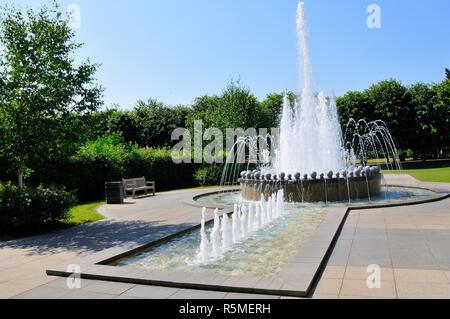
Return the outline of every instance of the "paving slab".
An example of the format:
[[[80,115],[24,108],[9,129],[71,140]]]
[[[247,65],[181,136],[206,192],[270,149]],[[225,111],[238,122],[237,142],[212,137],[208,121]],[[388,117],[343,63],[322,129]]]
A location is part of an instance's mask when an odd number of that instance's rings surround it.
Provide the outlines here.
[[[314,291],[314,295],[318,294],[321,295],[339,295],[340,292],[342,287],[343,281],[342,279],[335,279],[323,278],[318,284],[315,290]]]
[[[398,268],[394,270],[395,280],[398,283],[404,282],[405,283],[438,283],[442,284],[447,282],[447,278],[444,271],[440,270],[416,269],[404,269]]]
[[[73,293],[73,291],[68,289],[61,288],[43,287],[38,287],[38,288],[24,292],[14,297],[16,299],[60,299]]]
[[[444,283],[434,283],[426,282],[428,283],[410,282],[401,282],[397,283],[398,298],[407,299],[450,299],[450,284]]]
[[[269,295],[253,294],[233,293],[227,293],[224,298],[225,299],[237,299],[235,300],[242,299],[252,300],[271,299],[280,299],[280,296],[276,295]]]
[[[169,299],[187,300],[192,299],[223,299],[227,294],[226,292],[212,291],[197,290],[185,289],[181,289],[169,297]]]
[[[136,286],[128,290],[119,296],[128,297],[146,299],[166,299],[175,294],[180,289],[174,288],[163,287],[155,286],[148,286],[136,285]]]
[[[369,288],[367,284],[367,280],[350,280],[344,279],[341,290],[340,295],[345,296],[375,297],[376,298],[396,298],[397,296],[395,283],[390,281],[381,281],[380,288]]]
[[[90,290],[88,290],[82,289],[75,291],[61,298],[64,299],[84,299],[103,299],[101,300],[110,299],[114,299],[117,295],[88,291]]]

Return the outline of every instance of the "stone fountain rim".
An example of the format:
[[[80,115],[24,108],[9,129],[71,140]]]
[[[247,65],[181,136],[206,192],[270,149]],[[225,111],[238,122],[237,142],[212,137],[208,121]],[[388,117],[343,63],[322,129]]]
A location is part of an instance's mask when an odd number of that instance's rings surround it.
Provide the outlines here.
[[[370,202],[361,204],[357,204],[350,206],[343,203],[341,205],[337,205],[334,207],[348,207],[362,209],[378,208],[399,207],[413,205],[415,203],[419,204],[428,203],[427,199],[429,198],[434,203],[434,196],[441,194],[435,189],[425,187],[415,186],[409,186],[393,184],[382,185],[388,187],[394,187],[415,189],[429,191],[435,194],[428,196],[422,200],[408,200],[392,202],[380,202],[378,205],[377,202]],[[228,193],[241,192],[240,188],[233,188],[228,189],[224,190],[219,190],[201,194],[195,196],[190,200],[184,200],[183,203],[187,204],[194,207],[213,209],[217,208],[221,210],[228,209],[232,209],[234,205],[206,205],[198,202],[199,199],[209,196],[224,193]],[[317,204],[317,202],[308,202],[306,203]]]

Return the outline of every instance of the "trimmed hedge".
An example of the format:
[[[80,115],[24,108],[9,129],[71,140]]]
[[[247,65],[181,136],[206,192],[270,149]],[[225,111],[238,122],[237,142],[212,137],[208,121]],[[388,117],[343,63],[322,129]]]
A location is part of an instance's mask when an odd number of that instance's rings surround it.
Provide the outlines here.
[[[210,165],[212,166],[208,166],[198,169],[195,173],[195,178],[199,185],[204,186],[216,186],[220,184],[223,172],[223,168],[224,167],[220,166]]]
[[[76,202],[75,196],[71,193],[62,188],[53,187],[49,188],[45,188],[41,186],[34,188],[27,187],[20,189],[14,185],[10,183],[3,185],[0,184],[0,230],[10,232],[14,229],[38,229],[42,226],[50,224],[57,224],[67,219],[70,208],[74,206]]]
[[[111,181],[119,181],[123,178],[134,178],[143,176],[149,181],[155,181],[157,191],[163,191],[182,188],[194,187],[198,185],[194,177],[194,173],[200,166],[196,164],[175,164],[172,159],[170,149],[139,148],[135,143],[125,143],[119,133],[108,136],[100,137],[95,141],[86,143],[68,162],[59,164],[59,168],[54,170],[60,173],[55,178],[55,183],[66,185],[67,189],[75,190],[80,202],[104,199],[104,183]]]
[[[132,178],[145,176],[147,180],[156,181],[156,187],[158,191],[161,191],[184,188],[193,187],[198,185],[194,178],[195,171],[200,166],[197,164],[187,164],[183,163],[179,164],[175,164],[172,159],[171,151],[168,149],[138,148],[140,149],[135,149],[130,153],[125,162],[124,173],[126,177],[130,177]]]

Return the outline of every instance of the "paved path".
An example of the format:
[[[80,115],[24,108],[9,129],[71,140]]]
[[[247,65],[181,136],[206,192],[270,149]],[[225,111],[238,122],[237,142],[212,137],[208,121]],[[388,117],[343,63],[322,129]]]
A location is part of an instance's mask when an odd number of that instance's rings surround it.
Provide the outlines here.
[[[450,298],[450,198],[444,201],[423,205],[371,210],[351,211],[334,250],[315,292],[315,296],[321,298]],[[366,281],[369,275],[366,268],[373,263],[381,267],[381,289],[368,289]]]
[[[383,209],[354,211],[350,213],[341,235],[314,292],[313,298],[406,298],[413,297],[450,298],[450,219],[450,199],[444,201],[422,205]],[[191,190],[161,193],[156,197],[137,200],[124,211],[123,206],[103,206],[101,212],[109,219],[45,235],[7,242],[0,244],[0,298],[175,298],[179,299],[198,298],[279,298],[279,296],[266,296],[156,287],[98,281],[83,280],[81,289],[71,290],[66,287],[66,279],[46,276],[45,270],[48,266],[64,262],[134,240],[138,243],[141,237],[150,234],[164,236],[198,223],[199,209],[185,203],[195,194],[212,190]],[[386,178],[390,183],[417,186],[427,185],[450,191],[450,184],[420,183],[405,174]],[[381,287],[377,289],[367,289],[367,267],[370,263],[381,266]]]
[[[132,241],[139,242],[141,237],[150,234],[154,236],[163,237],[199,223],[200,209],[183,203],[189,200],[196,194],[209,192],[212,190],[189,190],[163,193],[159,194],[155,197],[129,201],[125,210],[122,206],[106,205],[99,210],[108,219],[94,223],[82,225],[69,229],[38,236],[23,239],[0,243],[0,298],[9,298],[26,291],[54,280],[54,277],[48,277],[45,272],[48,266],[60,263],[81,257]]]

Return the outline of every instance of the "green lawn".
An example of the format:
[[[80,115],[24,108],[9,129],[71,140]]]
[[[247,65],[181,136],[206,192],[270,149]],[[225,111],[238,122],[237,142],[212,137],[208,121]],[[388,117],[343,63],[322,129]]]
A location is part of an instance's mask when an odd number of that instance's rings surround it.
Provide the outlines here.
[[[442,168],[419,169],[411,169],[398,171],[394,171],[384,172],[387,174],[408,174],[412,176],[418,180],[425,182],[443,182],[450,183],[450,167],[446,167]]]
[[[18,239],[27,237],[31,236],[44,234],[52,231],[69,228],[75,226],[82,224],[87,223],[98,221],[105,218],[95,210],[106,202],[102,201],[79,205],[74,207],[70,211],[70,217],[66,220],[58,224],[45,225],[39,228],[34,230],[24,229],[15,231],[12,233],[0,233],[0,242],[5,241]]]
[[[104,216],[103,216],[97,212],[97,208],[106,203],[102,201],[101,202],[97,202],[80,205],[76,206],[71,209],[69,213],[70,217],[65,223],[69,225],[77,225],[92,222],[98,221],[104,219]]]

